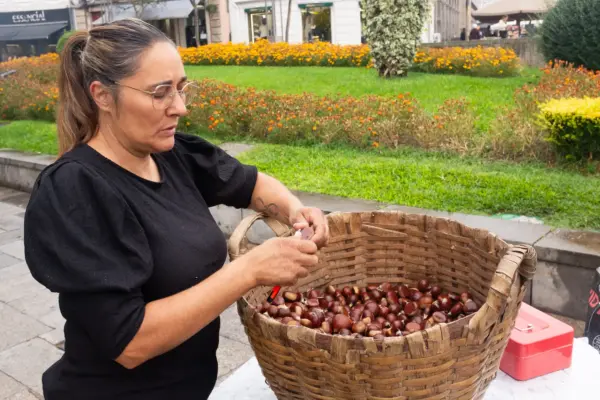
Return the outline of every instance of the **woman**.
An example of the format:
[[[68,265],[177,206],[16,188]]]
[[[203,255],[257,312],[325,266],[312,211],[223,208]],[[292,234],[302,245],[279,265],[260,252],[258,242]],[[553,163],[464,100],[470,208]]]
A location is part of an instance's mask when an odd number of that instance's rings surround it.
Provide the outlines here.
[[[133,18],[72,35],[62,51],[59,82],[60,104],[57,120],[61,157],[39,175],[25,216],[25,257],[34,278],[59,295],[60,310],[65,319],[65,355],[43,374],[45,400],[162,400],[207,399],[216,381],[220,313],[256,285],[289,285],[308,274],[308,269],[317,263],[316,250],[328,240],[328,229],[321,211],[305,207],[279,182],[238,161],[201,138],[176,133],[177,122],[193,98],[195,86],[187,82],[183,66],[175,45],[153,26]],[[288,238],[272,239],[225,266],[227,244],[208,208],[219,204],[265,212],[298,229],[311,225],[316,232],[312,242]]]

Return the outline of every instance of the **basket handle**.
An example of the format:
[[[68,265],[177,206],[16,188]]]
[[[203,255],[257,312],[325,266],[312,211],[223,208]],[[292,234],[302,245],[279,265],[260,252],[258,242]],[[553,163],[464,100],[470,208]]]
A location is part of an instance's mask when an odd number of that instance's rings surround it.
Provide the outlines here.
[[[486,301],[477,313],[475,313],[469,322],[467,340],[472,343],[482,344],[492,339],[491,334],[495,325],[503,321],[508,303],[518,301],[528,281],[532,279],[535,273],[537,261],[537,255],[535,249],[528,245],[516,245],[510,247],[507,253],[503,256],[493,277]],[[520,277],[520,287],[515,287],[515,280]],[[517,294],[511,291],[518,289]]]
[[[240,256],[242,243],[243,243],[249,230],[257,221],[262,220],[279,237],[287,235],[291,233],[292,228],[286,225],[274,218],[268,216],[264,213],[255,213],[243,218],[239,225],[235,229],[233,233],[232,233],[228,242],[230,257],[234,259]]]

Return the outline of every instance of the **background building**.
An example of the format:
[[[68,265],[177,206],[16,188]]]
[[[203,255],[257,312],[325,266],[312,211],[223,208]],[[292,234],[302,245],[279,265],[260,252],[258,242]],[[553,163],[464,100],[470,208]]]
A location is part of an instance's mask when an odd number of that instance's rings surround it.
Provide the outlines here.
[[[328,1],[310,0],[292,0],[289,27],[289,43],[300,43],[309,42],[316,39],[343,45],[361,43],[361,12],[358,0],[332,0]],[[270,40],[280,42],[286,39],[288,4],[288,0],[269,0],[265,1],[255,0],[229,0],[229,9],[231,24],[231,41],[235,43],[251,43],[266,33]],[[264,19],[267,29],[261,28]]]
[[[68,0],[24,1],[20,0],[0,0],[0,60],[4,61],[11,57],[33,56],[42,54],[50,51],[54,51],[57,41],[65,30],[70,30],[74,24],[74,17]]]

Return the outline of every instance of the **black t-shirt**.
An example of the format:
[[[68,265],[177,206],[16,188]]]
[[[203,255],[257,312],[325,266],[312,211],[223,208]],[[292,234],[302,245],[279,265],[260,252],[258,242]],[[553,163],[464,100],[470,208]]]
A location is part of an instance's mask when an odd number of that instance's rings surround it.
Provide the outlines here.
[[[220,204],[241,208],[249,206],[257,175],[256,167],[242,164],[219,148],[198,137],[177,133],[173,150],[153,155],[162,177],[159,183],[146,180],[120,167],[87,145],[81,145],[63,156],[39,175],[26,211],[24,236],[26,260],[33,277],[53,292],[58,292],[60,310],[65,319],[65,354],[43,374],[43,384],[46,400],[205,400],[213,388],[217,377],[218,318],[180,346],[133,369],[126,369],[115,361],[134,336],[142,323],[146,303],[172,295],[193,286],[221,268],[226,259],[226,240],[208,208]]]

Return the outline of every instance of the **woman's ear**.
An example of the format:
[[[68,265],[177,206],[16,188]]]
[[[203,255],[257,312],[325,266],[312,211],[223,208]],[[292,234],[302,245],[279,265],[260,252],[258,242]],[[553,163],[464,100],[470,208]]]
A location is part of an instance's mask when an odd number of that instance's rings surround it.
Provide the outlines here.
[[[93,81],[90,85],[89,89],[92,98],[95,103],[100,110],[109,112],[113,110],[114,104],[114,100],[112,91],[102,83],[98,81]]]

